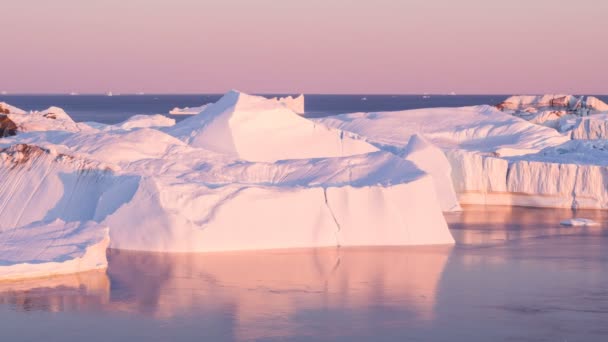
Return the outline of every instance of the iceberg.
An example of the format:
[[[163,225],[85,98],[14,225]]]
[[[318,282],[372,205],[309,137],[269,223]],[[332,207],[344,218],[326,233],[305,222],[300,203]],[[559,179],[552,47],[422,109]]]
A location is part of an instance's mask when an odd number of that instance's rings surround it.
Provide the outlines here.
[[[290,96],[278,98],[274,98],[274,101],[275,100],[289,109],[295,113],[300,114],[304,114],[305,112],[305,99],[304,94],[300,94],[300,95],[296,97]]]
[[[579,218],[572,218],[574,219],[569,219],[561,221],[560,224],[566,226],[595,226],[600,225],[594,221],[589,219]]]
[[[525,112],[532,113],[542,110],[565,110],[585,116],[591,113],[608,111],[608,105],[594,96],[553,95],[534,95],[530,96],[512,96],[496,106],[500,109],[510,111],[517,113]]]
[[[0,280],[10,280],[67,274],[106,268],[107,266],[106,249],[109,243],[108,228],[93,222],[65,222],[58,219],[51,222],[37,222],[22,227],[0,230]]]
[[[317,123],[355,133],[378,148],[402,155],[409,137],[419,134],[442,150],[450,164],[452,183],[460,204],[480,204],[575,208],[608,208],[608,186],[604,180],[608,178],[606,147],[602,140],[593,141],[571,140],[569,134],[562,134],[553,129],[535,124],[487,106],[476,107],[425,109],[396,112],[344,114],[326,118],[314,119]],[[440,198],[450,192],[439,186]],[[593,116],[581,120],[592,120]]]
[[[20,132],[41,131],[49,131],[53,130],[62,131],[70,131],[75,132],[79,131],[83,128],[71,119],[71,117],[62,109],[58,107],[53,107],[40,111],[34,111],[28,112],[9,105],[5,103],[0,103],[0,137],[14,135]]]
[[[184,108],[177,107],[173,108],[169,113],[169,114],[174,115],[195,115],[200,113],[204,111],[209,105],[210,104],[205,104],[205,105],[194,107],[182,107]]]
[[[581,118],[575,121],[571,128],[571,135],[572,139],[579,140],[585,140],[608,139],[608,114],[598,114],[587,117]]]
[[[248,95],[232,90],[215,103],[206,108],[203,112],[180,122],[164,131],[193,146],[247,160],[269,162],[285,159],[295,159],[325,157],[337,157],[372,152],[378,150],[354,134],[322,126],[300,116],[276,101],[257,96]]]
[[[406,146],[403,154],[405,159],[413,162],[415,166],[431,175],[434,181],[437,197],[443,211],[460,211],[461,209],[452,181],[452,169],[449,161],[443,152],[420,135],[413,135]]]
[[[109,216],[104,223],[111,227],[121,227],[111,230],[112,247],[120,249],[158,251],[195,251],[199,252],[258,249],[339,246],[446,244],[453,243],[435,194],[432,178],[407,161],[386,152],[376,152],[370,154],[339,158],[328,158],[282,161],[275,163],[240,162],[226,165],[213,171],[193,172],[177,180],[164,177],[146,177],[142,179],[132,199]]]
[[[0,140],[0,199],[1,231],[10,233],[0,240],[0,244],[19,245],[23,259],[5,256],[7,266],[36,264],[38,268],[0,274],[0,278],[77,272],[104,266],[100,252],[106,247],[145,251],[202,252],[308,247],[447,244],[455,243],[441,212],[458,208],[447,181],[449,165],[445,156],[422,137],[415,138],[397,154],[382,150],[356,134],[320,125],[297,114],[276,100],[231,92],[199,114],[174,125],[174,120],[160,115],[135,117],[115,125],[74,123],[65,112],[57,110],[19,114],[29,118],[53,112],[53,118],[36,121],[40,126]],[[42,260],[34,257],[44,247],[34,237],[55,236],[62,226],[74,233],[52,239],[59,247]],[[24,237],[15,242],[9,237]],[[82,240],[69,240],[80,235]],[[88,250],[95,251],[89,258]]]

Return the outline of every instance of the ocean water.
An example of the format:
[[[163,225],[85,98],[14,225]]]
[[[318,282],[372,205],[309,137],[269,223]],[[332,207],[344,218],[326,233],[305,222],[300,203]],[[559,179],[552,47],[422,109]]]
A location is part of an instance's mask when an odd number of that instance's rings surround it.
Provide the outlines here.
[[[2,341],[180,341],[285,340],[388,341],[607,341],[608,334],[608,212],[473,206],[463,212],[445,214],[457,242],[455,246],[336,248],[197,254],[146,253],[110,250],[108,271],[0,284],[0,334]],[[591,218],[602,224],[598,228],[569,228],[560,226],[558,221],[573,217]]]
[[[62,107],[76,121],[93,121],[110,124],[121,122],[133,115],[140,114],[166,114],[175,107],[191,107],[217,101],[222,95],[214,94],[205,95],[124,95],[116,96],[92,95],[0,95],[0,102],[5,102],[26,110],[39,110],[54,106]],[[421,95],[311,95],[306,95],[306,106],[307,116],[314,117],[353,112],[388,111],[432,107],[453,107],[483,104],[496,104],[508,97],[504,95],[467,95],[463,96],[433,95],[429,98],[425,98]],[[171,116],[181,121],[186,116]],[[263,95],[269,97],[286,95]]]

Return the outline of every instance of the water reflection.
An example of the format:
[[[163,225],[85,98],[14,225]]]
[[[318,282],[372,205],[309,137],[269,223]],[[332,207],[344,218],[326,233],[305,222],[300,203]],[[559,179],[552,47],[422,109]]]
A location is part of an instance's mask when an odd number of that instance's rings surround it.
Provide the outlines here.
[[[608,212],[471,206],[463,212],[446,215],[457,242],[456,246],[351,248],[332,248],[231,253],[185,254],[146,253],[110,250],[108,271],[0,284],[0,322],[5,322],[3,336],[36,339],[51,330],[57,339],[90,341],[119,339],[128,334],[130,341],[208,339],[212,340],[303,339],[461,341],[564,340],[604,341],[608,333],[604,323],[608,318],[608,248]],[[573,217],[591,218],[603,225],[591,228],[572,228],[560,226],[559,221]],[[57,317],[64,317],[54,327]]]
[[[186,254],[147,253],[110,250],[108,274],[112,287],[95,288],[103,292],[98,296],[90,296],[87,285],[75,278],[62,278],[34,281],[40,288],[33,290],[24,288],[17,291],[10,290],[1,295],[2,301],[9,301],[19,309],[30,310],[33,301],[37,310],[55,310],[128,312],[163,320],[194,314],[203,315],[228,316],[232,336],[242,339],[290,336],[302,332],[292,331],[299,327],[291,322],[292,318],[313,313],[326,315],[324,322],[332,322],[332,311],[357,312],[363,315],[371,315],[374,307],[382,307],[385,313],[392,312],[381,324],[399,324],[405,317],[409,322],[433,320],[438,283],[452,246],[432,246],[430,247],[334,248],[234,253]],[[331,331],[331,325],[326,325],[326,334],[338,334],[344,325],[339,324],[336,331]],[[102,282],[105,276],[98,274],[95,283]],[[378,321],[374,325],[358,329],[378,328]],[[64,305],[52,305],[59,301]]]
[[[464,246],[480,246],[501,245],[507,242],[521,241],[526,239],[568,235],[601,235],[605,233],[602,227],[608,226],[608,210],[580,210],[535,208],[500,206],[482,206],[470,205],[464,207],[464,212],[444,213],[457,244]],[[592,227],[567,227],[560,225],[560,222],[571,218],[584,218],[591,219],[601,225]]]
[[[105,270],[100,271],[93,271],[76,274],[64,275],[47,278],[28,279],[19,281],[0,282],[0,305],[8,305],[18,311],[42,311],[57,312],[97,308],[109,302],[110,282]]]

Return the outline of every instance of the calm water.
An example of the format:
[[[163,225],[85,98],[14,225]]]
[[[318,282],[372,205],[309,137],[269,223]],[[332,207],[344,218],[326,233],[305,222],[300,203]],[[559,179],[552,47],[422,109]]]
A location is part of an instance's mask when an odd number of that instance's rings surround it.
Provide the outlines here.
[[[468,207],[466,212],[446,215],[457,242],[456,246],[361,248],[324,249],[204,254],[163,254],[110,251],[108,271],[13,283],[0,284],[0,326],[2,341],[96,341],[295,340],[486,341],[608,341],[608,212],[496,207]],[[558,221],[574,216],[591,218],[603,224],[600,228],[567,228],[559,226]]]
[[[39,110],[54,106],[62,107],[76,121],[94,121],[111,124],[120,122],[135,114],[166,114],[175,107],[191,107],[217,101],[222,95],[123,95],[119,96],[85,95],[74,96],[64,95],[0,95],[0,102],[5,102],[26,110]],[[432,107],[452,107],[485,104],[496,104],[508,97],[503,95],[474,95],[460,96],[434,95],[427,99],[419,95],[306,95],[306,109],[308,117],[323,116],[333,114],[363,111],[380,111],[399,110]],[[180,121],[184,116],[172,116]],[[284,95],[264,95],[269,97]]]

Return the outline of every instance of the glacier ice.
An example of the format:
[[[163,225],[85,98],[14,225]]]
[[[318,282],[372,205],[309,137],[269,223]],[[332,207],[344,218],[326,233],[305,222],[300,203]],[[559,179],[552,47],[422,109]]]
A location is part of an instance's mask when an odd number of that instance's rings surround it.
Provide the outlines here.
[[[80,230],[85,235],[104,230],[109,238],[102,241],[114,248],[153,251],[203,252],[232,250],[335,246],[448,244],[454,242],[442,214],[442,207],[452,210],[459,205],[447,196],[438,201],[436,186],[446,187],[448,160],[435,148],[421,139],[399,154],[383,150],[356,134],[324,126],[302,117],[277,100],[251,96],[233,91],[198,114],[178,123],[164,116],[137,116],[119,124],[74,123],[63,111],[52,110],[54,118],[41,119],[43,112],[22,113],[24,119],[16,135],[0,139],[0,194],[1,232],[20,232],[26,236],[28,231],[48,231],[50,235],[62,226]],[[37,264],[36,272],[12,273],[14,277],[34,274],[80,271],[104,266],[103,260],[83,264],[78,270],[68,265],[69,260],[81,260],[85,254],[67,254],[55,248],[57,252],[39,263],[31,258],[19,261],[24,265]],[[42,247],[36,243],[28,244],[25,238],[18,241],[25,254],[32,255]],[[96,250],[99,240],[85,240],[77,244],[85,250]],[[69,246],[72,242],[61,234],[53,239],[58,246]]]
[[[210,105],[198,115],[188,118],[165,130],[169,134],[193,146],[221,153],[246,160],[271,162],[283,159],[294,159],[324,157],[337,157],[370,152],[378,150],[353,134],[318,125],[298,115],[275,100],[243,94],[236,91],[230,91],[217,102]]]
[[[106,249],[109,243],[108,228],[92,221],[75,222],[67,222],[57,219],[49,222],[37,222],[24,226],[0,230],[0,280],[11,280],[74,273],[104,268],[107,266]]]

